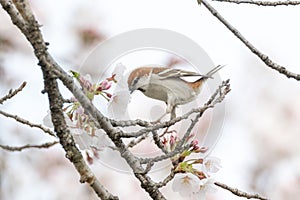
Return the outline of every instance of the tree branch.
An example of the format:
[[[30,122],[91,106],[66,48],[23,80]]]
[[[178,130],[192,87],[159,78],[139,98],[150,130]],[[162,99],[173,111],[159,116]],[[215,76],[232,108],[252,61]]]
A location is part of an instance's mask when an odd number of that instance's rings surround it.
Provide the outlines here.
[[[109,119],[112,125],[116,127],[116,126],[121,127],[137,126],[136,125],[143,127],[148,127],[154,125],[150,123],[151,122],[141,120],[141,119],[132,120],[118,121],[117,121],[113,119]]]
[[[6,145],[1,145],[0,143],[0,148],[5,149],[3,150],[14,151],[21,151],[25,149],[34,148],[40,149],[47,148],[51,147],[60,142],[56,141],[52,141],[54,142],[48,142],[43,144],[37,145],[32,145],[28,144],[23,146],[18,147],[14,147]]]
[[[158,188],[166,185],[175,175],[171,173],[165,180],[159,183],[155,183],[144,173],[141,160],[135,157],[128,149],[120,138],[127,135],[124,132],[113,127],[113,125],[120,126],[130,126],[134,123],[146,127],[152,125],[139,120],[132,122],[118,123],[103,116],[93,105],[80,89],[74,84],[73,79],[64,72],[47,51],[47,44],[44,40],[40,31],[39,26],[31,10],[28,5],[27,1],[21,0],[14,0],[15,5],[9,0],[0,0],[2,7],[7,11],[11,18],[13,23],[20,29],[34,48],[34,52],[39,61],[43,73],[45,90],[48,95],[53,123],[61,144],[66,152],[66,156],[74,165],[81,177],[80,181],[88,183],[94,190],[100,198],[107,199],[119,199],[107,191],[95,176],[85,162],[80,152],[76,146],[73,138],[66,124],[63,113],[63,99],[59,90],[57,82],[58,77],[63,83],[74,95],[88,113],[92,116],[96,123],[97,127],[105,130],[108,135],[114,143],[121,155],[127,162],[132,169],[135,175],[139,180],[142,186],[153,199],[165,199]],[[230,90],[228,80],[225,85],[225,89],[221,93],[220,85],[219,97],[216,99],[218,89],[212,96],[204,107],[195,109],[183,116],[175,119],[160,126],[154,126],[146,132],[154,131],[160,128],[167,127],[189,117],[193,113],[198,113],[195,119],[191,124],[188,130],[175,150],[181,150],[185,148],[184,144],[184,140],[190,133],[190,131],[206,109],[211,108],[216,104],[221,102]],[[9,147],[2,145],[0,147],[15,149],[36,148],[42,145],[26,145],[22,147]],[[152,160],[148,160],[146,171],[151,169]],[[171,154],[163,156],[171,156],[172,152],[175,156],[178,152],[172,151]],[[11,116],[16,120],[21,118]],[[222,187],[222,185],[217,186]]]
[[[172,169],[170,174],[162,181],[158,183],[157,184],[158,187],[162,187],[166,185],[174,178],[175,174],[174,169]]]
[[[146,134],[139,137],[140,138],[133,139],[127,144],[127,148],[131,148],[135,146],[144,140],[148,137],[148,134]]]
[[[239,40],[243,42],[248,49],[249,49],[257,56],[269,67],[284,75],[289,78],[293,78],[298,81],[300,81],[300,74],[297,74],[289,71],[284,67],[275,63],[266,55],[262,53],[246,39],[243,35],[226,20],[205,0],[198,0],[198,4],[200,5],[202,3],[211,13],[213,15],[235,35]]]
[[[1,104],[5,101],[11,98],[21,91],[22,91],[24,87],[25,87],[27,83],[25,82],[24,82],[19,86],[20,87],[14,90],[10,89],[12,90],[9,90],[8,94],[1,98],[0,99],[0,104]]]
[[[158,131],[152,131],[152,137],[154,141],[154,142],[159,149],[161,149],[161,151],[165,154],[169,153],[168,152],[165,148],[165,147],[161,141],[159,136],[157,132]]]
[[[67,156],[74,165],[81,176],[81,182],[86,182],[91,185],[100,198],[107,199],[115,199],[100,183],[95,177],[85,163],[79,151],[76,147],[73,138],[68,130],[63,116],[62,105],[63,101],[57,85],[56,78],[59,78],[68,89],[73,93],[75,97],[94,120],[98,128],[104,129],[114,143],[121,155],[127,162],[132,169],[136,177],[140,180],[142,188],[144,188],[153,199],[166,199],[148,176],[143,173],[144,170],[139,161],[126,147],[119,136],[120,130],[116,130],[111,124],[109,120],[98,111],[84,94],[74,83],[73,79],[65,72],[61,68],[47,51],[47,45],[44,41],[38,24],[34,17],[30,18],[32,12],[26,3],[18,8],[22,9],[22,16],[29,16],[30,20],[24,23],[24,19],[20,18],[20,14],[16,11],[16,7],[12,5],[12,2],[8,0],[0,0],[2,6],[10,15],[14,24],[18,26],[34,49],[34,53],[38,59],[44,76],[45,90],[48,94],[52,119],[57,135],[60,139],[60,142],[64,148]],[[18,3],[22,4],[23,1],[19,0]],[[26,14],[27,11],[31,14]],[[95,185],[97,182],[97,188]]]
[[[9,0],[0,0],[0,2],[3,8],[10,16],[12,21],[23,33],[34,48],[34,52],[39,61],[44,77],[45,91],[47,91],[49,100],[52,119],[56,132],[61,144],[66,152],[66,156],[74,165],[81,177],[79,181],[83,183],[86,182],[91,186],[100,198],[105,199],[118,199],[118,198],[109,193],[96,178],[85,162],[79,150],[76,146],[74,140],[67,127],[62,110],[63,102],[62,97],[60,94],[56,80],[53,73],[55,66],[59,66],[48,53],[46,45],[48,45],[44,41],[37,22],[34,17],[31,10],[28,5],[27,1],[22,0],[19,1],[15,0],[16,6]]]
[[[212,1],[224,2],[240,4],[249,4],[261,6],[280,6],[299,5],[300,3],[300,1],[288,1],[290,0],[284,1],[273,1],[275,2],[269,1],[261,1],[245,0],[214,0]]]
[[[31,122],[16,115],[13,115],[8,113],[1,110],[0,109],[0,114],[6,117],[11,118],[15,120],[20,123],[27,125],[31,127],[37,128],[50,135],[54,137],[56,137],[56,136],[50,129],[43,126],[39,124],[35,124]]]
[[[268,200],[267,198],[263,197],[258,194],[249,194],[247,193],[232,187],[228,186],[225,184],[218,182],[213,183],[217,186],[229,191],[235,195],[241,197],[248,198],[246,199],[250,199],[254,198],[252,199]]]

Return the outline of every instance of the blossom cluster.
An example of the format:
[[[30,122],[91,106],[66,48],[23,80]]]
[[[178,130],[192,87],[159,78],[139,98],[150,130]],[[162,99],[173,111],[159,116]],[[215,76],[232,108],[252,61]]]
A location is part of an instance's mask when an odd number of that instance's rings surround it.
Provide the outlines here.
[[[64,107],[64,113],[66,122],[76,142],[80,149],[86,152],[87,161],[91,164],[93,163],[93,158],[98,158],[98,153],[106,147],[107,147],[113,144],[102,129],[98,129],[94,123],[77,100],[76,98],[72,97],[69,102],[67,106]],[[124,90],[115,90],[113,94],[109,91],[114,83],[118,83],[120,85],[124,85],[122,78],[122,74],[125,70],[125,67],[120,63],[115,69],[111,77],[105,79],[105,80],[98,83],[92,83],[91,76],[89,75],[82,76],[79,72],[71,71],[72,75],[76,79],[85,95],[87,96],[90,101],[93,101],[96,95],[101,95],[108,103],[108,107],[112,109],[115,108],[120,109],[120,104],[122,106],[127,105],[127,102],[121,101],[117,101],[117,99],[120,99],[120,95],[123,95],[122,99],[126,97],[127,101],[129,101],[128,96],[124,95]],[[43,124],[53,129],[50,112],[48,114],[44,119]]]
[[[199,141],[195,139],[190,142],[186,142],[189,146],[189,148],[181,153],[182,154],[177,155],[172,158],[173,170],[176,175],[175,175],[172,186],[173,191],[178,192],[181,196],[186,197],[190,199],[200,200],[204,200],[207,192],[216,192],[216,187],[214,184],[214,180],[210,174],[218,172],[221,167],[220,159],[216,157],[200,157],[209,149],[199,146]],[[179,137],[177,136],[175,132],[173,132],[164,136],[161,140],[164,146],[166,151],[173,151],[179,141]],[[196,159],[192,159],[188,157],[193,153],[194,154],[201,155]]]

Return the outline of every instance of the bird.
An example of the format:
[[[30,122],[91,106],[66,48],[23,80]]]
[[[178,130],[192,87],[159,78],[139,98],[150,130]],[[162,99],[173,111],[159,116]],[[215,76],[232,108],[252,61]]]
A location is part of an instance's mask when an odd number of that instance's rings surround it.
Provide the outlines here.
[[[196,99],[200,93],[203,85],[209,78],[213,78],[212,76],[222,68],[225,66],[223,65],[219,65],[215,67],[204,75],[194,72],[160,66],[145,66],[139,67],[133,70],[129,75],[127,81],[130,94],[137,90],[142,92],[147,97],[165,102],[167,106],[166,113],[157,120],[158,122],[164,117],[168,114],[171,114],[170,120],[176,118],[176,107],[190,102]],[[183,79],[185,77],[199,77],[196,81],[190,82]]]

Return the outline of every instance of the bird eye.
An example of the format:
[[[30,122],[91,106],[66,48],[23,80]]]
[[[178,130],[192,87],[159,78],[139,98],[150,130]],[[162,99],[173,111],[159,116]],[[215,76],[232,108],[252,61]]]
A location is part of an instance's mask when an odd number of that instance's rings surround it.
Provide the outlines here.
[[[137,83],[139,79],[138,77],[134,79],[133,82],[132,86],[135,86]]]

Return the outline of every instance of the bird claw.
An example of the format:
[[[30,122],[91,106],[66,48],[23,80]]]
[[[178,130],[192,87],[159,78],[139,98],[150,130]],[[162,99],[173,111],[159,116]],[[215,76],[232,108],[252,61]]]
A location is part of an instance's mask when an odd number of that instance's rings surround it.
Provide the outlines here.
[[[160,119],[150,122],[150,124],[155,125],[161,123],[161,119],[159,118]]]

